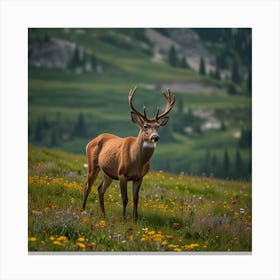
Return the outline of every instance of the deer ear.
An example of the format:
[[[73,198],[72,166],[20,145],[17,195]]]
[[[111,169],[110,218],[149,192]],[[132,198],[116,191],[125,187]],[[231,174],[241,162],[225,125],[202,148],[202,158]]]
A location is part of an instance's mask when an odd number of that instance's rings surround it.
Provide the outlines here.
[[[138,125],[143,126],[143,122],[144,123],[142,118],[140,117],[142,116],[140,116],[134,112],[131,112],[131,117],[132,121]]]
[[[161,126],[165,126],[167,123],[169,119],[169,117],[167,116],[165,117],[163,117],[158,120],[159,125]]]

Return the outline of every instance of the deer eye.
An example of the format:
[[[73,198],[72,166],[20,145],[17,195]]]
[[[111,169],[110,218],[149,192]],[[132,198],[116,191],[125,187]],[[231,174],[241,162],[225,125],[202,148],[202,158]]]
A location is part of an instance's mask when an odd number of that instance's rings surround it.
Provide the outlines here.
[[[149,125],[144,125],[144,129],[148,129],[149,127]]]

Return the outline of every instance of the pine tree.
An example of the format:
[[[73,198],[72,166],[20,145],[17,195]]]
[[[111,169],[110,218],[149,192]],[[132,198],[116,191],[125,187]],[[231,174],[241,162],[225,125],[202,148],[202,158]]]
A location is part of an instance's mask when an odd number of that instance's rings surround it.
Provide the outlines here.
[[[244,170],[243,161],[241,157],[241,155],[238,149],[236,152],[235,158],[234,171],[234,176],[236,179],[241,178],[245,177],[244,176]]]
[[[211,154],[209,150],[206,153],[205,160],[203,168],[202,172],[203,170],[203,174],[204,173],[208,176],[210,175],[211,171]]]
[[[224,152],[223,163],[223,174],[222,174],[224,178],[229,178],[230,174],[230,159],[226,148]]]
[[[247,80],[247,89],[250,96],[252,93],[252,75],[251,70],[248,71]]]
[[[81,137],[87,136],[87,129],[85,123],[85,121],[83,113],[80,112],[78,116],[77,122],[73,132],[74,136]]]
[[[221,131],[226,131],[227,128],[225,124],[224,119],[221,123]]]
[[[217,66],[214,74],[214,77],[215,79],[220,80],[221,78],[219,66],[218,68]]]
[[[185,127],[184,118],[185,118],[184,115],[183,109],[184,105],[183,104],[183,100],[181,95],[177,95],[179,96],[176,96],[176,100],[177,110],[174,114],[175,114],[174,119],[176,119],[176,121],[174,123],[172,120],[172,129],[177,132],[182,133],[184,133],[184,125]]]
[[[182,68],[186,69],[190,69],[190,67],[187,60],[185,56],[182,57],[179,67],[180,66]]]
[[[34,140],[37,142],[41,142],[43,139],[43,128],[41,119],[40,116],[37,120],[35,128],[34,136]]]
[[[177,58],[177,53],[175,47],[172,45],[170,48],[168,56],[168,62],[171,66],[176,67],[178,63]]]
[[[233,62],[231,74],[231,78],[233,82],[239,84],[241,81],[241,79],[239,71],[239,65],[237,61],[236,60]]]
[[[252,132],[250,128],[242,126],[241,131],[241,133],[240,138],[238,143],[239,147],[246,148],[250,148],[252,144]]]
[[[205,66],[205,62],[203,57],[201,57],[200,60],[199,68],[199,72],[201,75],[205,75],[206,73]]]
[[[219,177],[219,164],[217,158],[218,157],[214,154],[212,157],[211,162],[211,173],[212,173],[214,177]]]
[[[51,132],[50,145],[52,147],[54,147],[58,145],[60,141],[60,134],[58,128],[59,127],[54,127]]]

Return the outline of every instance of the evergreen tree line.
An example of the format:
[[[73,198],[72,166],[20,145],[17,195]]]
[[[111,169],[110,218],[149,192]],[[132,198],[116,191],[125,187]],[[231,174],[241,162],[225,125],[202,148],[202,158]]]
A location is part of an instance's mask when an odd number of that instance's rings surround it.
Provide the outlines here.
[[[238,92],[235,85],[240,85],[245,82],[245,86],[248,93],[251,94],[252,86],[252,81],[251,68],[249,67],[245,76],[243,72],[238,59],[234,57],[230,62],[225,63],[221,56],[216,55],[216,67],[215,71],[211,70],[207,74],[206,68],[205,61],[204,57],[200,57],[199,68],[199,74],[204,76],[208,75],[212,78],[217,80],[221,80],[221,71],[227,69],[229,70],[230,76],[225,78],[230,82],[228,85],[228,94],[235,94]],[[174,46],[171,46],[168,55],[168,63],[173,67],[178,67],[188,69],[190,69],[186,56],[180,57]]]
[[[219,65],[222,69],[226,69],[229,67],[228,63],[230,59],[237,56],[241,63],[245,68],[250,69],[252,62],[252,28],[195,28],[194,30],[199,36],[202,41],[206,43],[210,43],[215,46],[216,45],[219,50],[218,55],[219,61]],[[224,47],[222,48],[218,47],[221,43]]]
[[[199,71],[200,75],[205,75],[209,74],[210,77],[217,80],[221,80],[221,71],[225,69],[228,69],[230,73],[230,76],[226,76],[225,79],[229,82],[228,85],[228,93],[231,94],[237,94],[238,92],[236,85],[242,85],[244,82],[247,93],[251,95],[252,87],[252,79],[251,70],[250,66],[246,71],[245,69],[245,75],[243,70],[238,59],[234,57],[231,63],[226,63],[230,65],[226,67],[221,65],[223,65],[223,63],[219,62],[219,58],[217,54],[216,57],[216,68],[214,71],[210,69],[209,73],[206,72],[205,63],[205,61],[203,57],[200,58]]]
[[[183,55],[180,57],[175,47],[173,46],[171,46],[168,53],[168,62],[171,66],[176,67],[178,67],[186,69],[190,69],[190,67],[187,60],[185,55]]]
[[[202,75],[209,75],[212,79],[221,80],[221,71],[228,70],[230,74],[224,78],[229,81],[228,86],[228,94],[237,94],[238,90],[236,85],[244,85],[247,93],[251,95],[252,87],[251,57],[251,29],[236,29],[235,31],[232,29],[209,29],[209,35],[208,33],[208,29],[197,29],[198,33],[202,36],[202,40],[206,42],[210,42],[215,45],[217,43],[223,43],[226,47],[217,49],[216,56],[215,70],[210,70],[207,74],[205,63],[205,58],[200,56],[199,68],[198,72]],[[178,67],[190,69],[190,67],[186,56],[179,54],[175,47],[171,46],[169,50],[167,60],[170,65],[174,67]]]
[[[207,151],[205,157],[204,161],[201,166],[201,174],[204,174],[206,176],[210,176],[218,178],[235,179],[243,179],[247,180],[251,178],[251,173],[252,169],[251,164],[252,164],[251,160],[247,161],[243,159],[239,150],[237,149],[235,153],[234,158],[230,158],[228,151],[225,148],[224,152],[223,157],[219,159],[216,154],[209,151]]]
[[[83,68],[87,65],[85,64],[88,63],[92,69],[97,67],[97,60],[94,54],[90,54],[86,53],[83,49],[77,46],[76,45],[73,56],[68,66],[71,69]]]
[[[244,148],[250,148],[252,144],[252,132],[251,128],[244,126],[243,126],[241,130],[241,133],[240,138],[238,143],[239,147]]]
[[[73,124],[71,123],[66,124],[62,122],[60,113],[57,113],[55,120],[52,121],[47,119],[44,115],[38,118],[35,123],[28,125],[28,131],[29,141],[44,145],[51,147],[57,146],[64,141],[69,140],[75,138],[85,138],[89,136],[88,129],[85,120],[84,114],[80,112],[77,117],[77,120]]]

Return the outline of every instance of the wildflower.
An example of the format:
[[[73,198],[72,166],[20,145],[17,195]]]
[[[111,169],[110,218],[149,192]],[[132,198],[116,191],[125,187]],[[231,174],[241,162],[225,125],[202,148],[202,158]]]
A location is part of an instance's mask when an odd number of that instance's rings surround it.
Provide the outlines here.
[[[191,243],[193,244],[185,245],[183,246],[185,250],[191,250],[197,247],[199,247],[199,244],[195,243]]]
[[[245,209],[244,208],[240,208],[240,213],[244,214],[245,213]]]
[[[174,239],[173,238],[173,236],[171,235],[166,235],[166,238],[170,240]]]
[[[179,246],[174,244],[170,244],[169,243],[168,248],[175,250],[174,249],[179,247]]]
[[[84,243],[78,242],[75,244],[80,248],[82,249],[86,247],[86,245]]]
[[[95,242],[90,242],[87,244],[87,248],[88,246],[91,250],[96,244]]]
[[[153,240],[157,242],[161,242],[163,237],[162,235],[156,234],[153,239]]]
[[[161,245],[162,244],[164,246],[168,245],[168,243],[166,240],[162,241]]]
[[[50,236],[49,240],[50,239],[52,241],[54,241],[56,238],[54,236]]]
[[[79,242],[84,242],[85,240],[85,238],[84,237],[80,237],[76,240]]]
[[[57,238],[57,241],[67,241],[67,237],[65,236],[61,236]]]
[[[32,210],[32,214],[37,218],[41,218],[42,216],[42,212],[40,211]]]
[[[180,224],[178,223],[173,223],[173,228],[175,229],[179,229],[180,228]]]
[[[155,234],[155,231],[152,231],[148,232],[148,235],[151,236]]]
[[[133,239],[133,235],[129,235],[128,238],[129,241],[132,241]]]
[[[34,242],[38,239],[35,237],[30,237],[29,236],[28,241],[33,242]]]
[[[53,240],[53,244],[59,246],[61,246],[63,244],[59,241],[55,240],[54,242]]]
[[[82,217],[81,221],[84,223],[88,222],[89,221],[89,217],[87,216],[83,216],[85,217]]]
[[[98,227],[96,228],[104,228],[106,226],[106,222],[103,220],[102,220],[94,226]]]
[[[122,234],[116,233],[114,233],[113,236],[113,238],[120,239],[122,236]]]
[[[183,250],[181,248],[175,247],[173,250],[177,252],[181,252]]]

